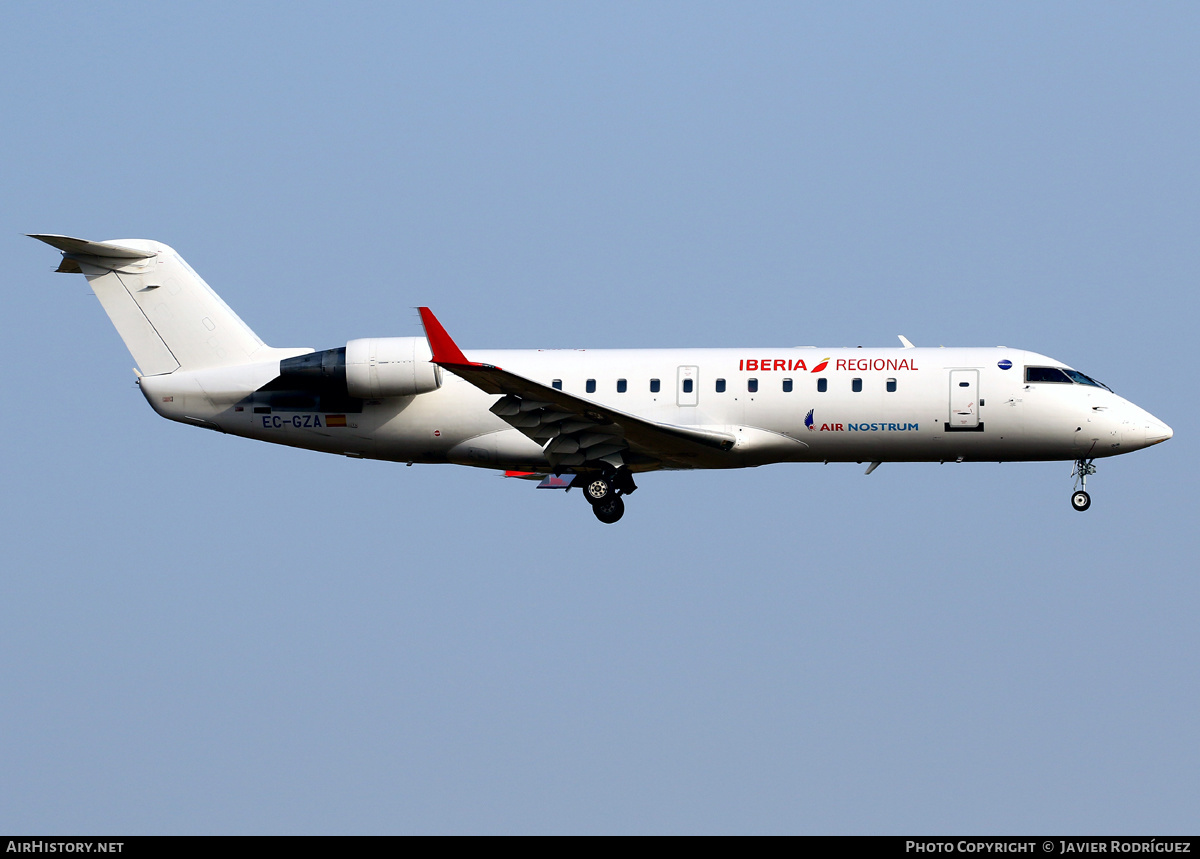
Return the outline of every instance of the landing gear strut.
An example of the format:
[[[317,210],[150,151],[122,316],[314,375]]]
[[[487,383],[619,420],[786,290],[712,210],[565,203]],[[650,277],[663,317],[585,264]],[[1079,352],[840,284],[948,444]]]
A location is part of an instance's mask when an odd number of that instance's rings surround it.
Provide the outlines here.
[[[1075,478],[1075,488],[1071,500],[1072,505],[1075,510],[1082,512],[1090,508],[1091,501],[1090,496],[1086,489],[1086,480],[1089,475],[1095,474],[1097,470],[1093,459],[1078,459],[1075,464],[1072,474]]]
[[[599,474],[577,475],[571,486],[581,487],[585,499],[591,505],[594,515],[602,522],[609,524],[616,523],[623,515],[625,506],[622,496],[637,490],[632,475],[625,467],[617,470],[606,470]]]

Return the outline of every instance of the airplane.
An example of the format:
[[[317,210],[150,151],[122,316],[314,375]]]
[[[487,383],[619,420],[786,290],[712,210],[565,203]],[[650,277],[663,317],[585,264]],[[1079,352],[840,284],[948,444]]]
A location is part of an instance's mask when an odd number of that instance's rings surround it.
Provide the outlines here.
[[[63,253],[57,271],[83,274],[138,365],[134,370],[141,392],[157,414],[173,421],[249,438],[345,456],[412,463],[449,463],[497,470],[553,488],[579,488],[599,521],[612,524],[621,518],[637,474],[658,470],[744,468],[782,462],[868,462],[867,475],[884,462],[1074,461],[1072,507],[1085,512],[1091,504],[1085,481],[1096,472],[1095,461],[1170,440],[1172,428],[1091,377],[1042,354],[1011,348],[918,348],[901,335],[901,348],[734,348],[582,350],[462,350],[427,306],[418,308],[426,337],[363,338],[326,350],[268,347],[170,247],[152,240],[91,241],[53,234],[29,234]]]

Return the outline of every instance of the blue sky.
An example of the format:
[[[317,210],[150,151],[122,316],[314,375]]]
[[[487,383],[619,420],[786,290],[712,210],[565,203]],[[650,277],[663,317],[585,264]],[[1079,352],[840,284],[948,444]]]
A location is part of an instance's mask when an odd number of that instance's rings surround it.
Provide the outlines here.
[[[0,829],[42,833],[444,832],[1155,833],[1194,831],[1200,784],[1196,466],[1188,438],[1198,410],[1185,388],[1197,362],[1199,11],[1191,4],[204,4],[65,4],[5,9],[0,67],[0,247],[12,265],[6,288],[2,527],[7,559],[0,587]],[[51,274],[58,256],[23,232],[168,241],[270,345],[333,348],[354,337],[419,334],[415,305],[430,304],[463,347],[826,345],[1010,345],[1046,353],[1101,379],[1175,428],[1171,443],[1101,463],[1087,515],[1070,510],[1070,464],[883,465],[778,466],[739,472],[647,475],[619,526],[600,526],[579,499],[469,469],[351,461],[202,432],[156,418],[133,386],[132,362],[82,278]]]

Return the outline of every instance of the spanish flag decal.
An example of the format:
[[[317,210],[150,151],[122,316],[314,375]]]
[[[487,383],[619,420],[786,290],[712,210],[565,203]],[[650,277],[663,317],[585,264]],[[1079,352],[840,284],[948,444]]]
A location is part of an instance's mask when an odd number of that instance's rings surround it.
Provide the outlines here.
[[[330,414],[326,416],[326,427],[346,427],[347,425],[346,416],[343,414]]]

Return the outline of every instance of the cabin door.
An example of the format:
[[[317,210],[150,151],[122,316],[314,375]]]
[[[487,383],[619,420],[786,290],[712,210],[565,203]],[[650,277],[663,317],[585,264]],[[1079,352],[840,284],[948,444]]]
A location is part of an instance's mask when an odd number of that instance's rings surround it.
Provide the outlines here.
[[[979,426],[979,370],[950,370],[949,414],[948,429],[971,429]]]
[[[682,406],[698,406],[699,380],[698,366],[679,366],[677,377],[677,405]]]

